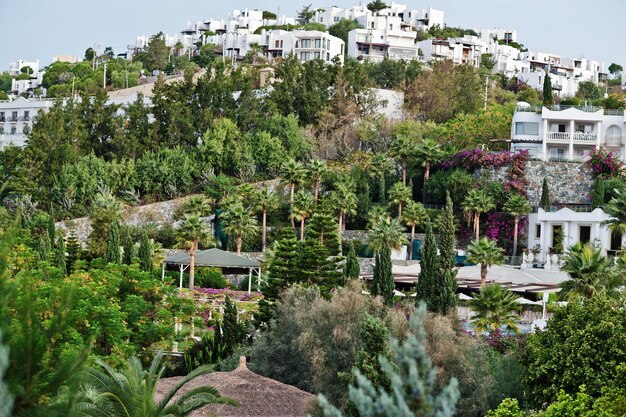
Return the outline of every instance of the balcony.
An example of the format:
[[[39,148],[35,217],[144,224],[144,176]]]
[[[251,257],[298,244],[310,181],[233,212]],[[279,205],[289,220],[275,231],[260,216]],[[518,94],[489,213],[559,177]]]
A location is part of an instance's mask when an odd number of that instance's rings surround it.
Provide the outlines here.
[[[16,122],[18,121],[18,117],[16,116],[12,116],[8,118],[8,121],[11,122]]]
[[[18,120],[23,121],[29,121],[31,120],[30,116],[22,116],[18,118],[20,119]]]
[[[575,132],[574,135],[574,143],[593,144],[595,144],[597,139],[597,135],[595,133]]]
[[[567,132],[548,132],[546,136],[546,139],[551,142],[569,142],[570,138],[570,134]]]
[[[596,143],[597,135],[594,133],[574,132],[573,137],[573,143],[582,144],[587,144],[591,145]],[[548,132],[546,135],[546,141],[554,143],[570,143],[570,136],[571,136],[569,132]]]

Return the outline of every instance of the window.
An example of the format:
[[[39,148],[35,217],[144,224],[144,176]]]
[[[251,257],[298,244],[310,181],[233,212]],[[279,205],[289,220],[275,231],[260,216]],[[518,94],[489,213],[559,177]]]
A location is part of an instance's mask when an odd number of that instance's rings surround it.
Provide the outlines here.
[[[323,48],[326,49],[327,44],[326,39],[323,39],[322,42]]]
[[[304,48],[310,48],[311,46],[311,39],[302,39],[301,42],[301,47]]]
[[[538,129],[539,131],[539,123],[527,122],[516,122],[515,127],[515,134],[518,135],[537,135],[539,134]]]
[[[537,239],[541,238],[541,224],[536,224],[535,227],[535,238]]]
[[[340,21],[340,17],[339,16],[335,16],[334,18],[334,22],[338,22]]]
[[[12,126],[11,129],[11,135],[15,135],[17,132],[17,130],[15,126]]]
[[[26,121],[30,120],[30,115],[29,111],[24,111],[24,120]]]
[[[561,160],[565,158],[565,149],[563,148],[551,148],[550,151],[550,157],[553,159]]]
[[[2,126],[0,126],[0,135],[3,135],[4,133],[4,127]]]
[[[564,124],[558,124],[558,129],[557,131],[561,133],[565,133],[566,131],[566,125]]]
[[[314,59],[320,59],[321,55],[321,53],[319,52],[315,52],[314,55]]]
[[[587,153],[588,152],[584,149],[579,148],[577,149],[576,150],[576,156],[580,158],[583,158]]]
[[[319,19],[320,23],[323,23],[324,19],[325,18],[321,17]]]
[[[316,39],[315,42],[315,48],[319,48],[317,49],[321,48],[321,39]]]
[[[392,30],[393,30],[393,24],[390,24],[389,29]]]
[[[580,226],[579,229],[579,240],[581,244],[585,244],[590,242],[591,238],[591,226]]]
[[[17,121],[18,117],[18,113],[17,111],[13,111],[12,113],[12,117],[11,120],[13,121]]]
[[[310,60],[310,53],[308,52],[302,52],[301,55],[301,61],[306,61]]]
[[[280,46],[280,42],[281,41],[277,40],[275,42],[275,47],[277,50]]]

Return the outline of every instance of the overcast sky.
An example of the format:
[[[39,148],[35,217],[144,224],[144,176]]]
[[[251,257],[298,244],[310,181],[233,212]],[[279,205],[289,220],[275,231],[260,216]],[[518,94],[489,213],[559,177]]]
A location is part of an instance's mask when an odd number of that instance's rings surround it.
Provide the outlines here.
[[[291,15],[304,4],[312,2],[315,7],[348,6],[359,2],[346,0],[295,0],[233,0],[227,1],[205,0],[27,0],[0,0],[0,70],[7,70],[10,61],[39,59],[42,64],[49,64],[55,54],[83,56],[85,49],[94,44],[113,47],[116,53],[124,51],[127,45],[133,43],[137,35],[150,35],[161,31],[172,34],[184,29],[188,20],[194,21],[209,18],[225,18],[233,8],[264,9]],[[519,42],[531,49],[566,56],[582,57],[604,61],[609,65],[612,61],[626,66],[626,0],[529,0],[518,2],[499,0],[409,0],[400,2],[415,8],[432,7],[444,10],[446,23],[451,26],[474,28],[502,27],[517,30]]]

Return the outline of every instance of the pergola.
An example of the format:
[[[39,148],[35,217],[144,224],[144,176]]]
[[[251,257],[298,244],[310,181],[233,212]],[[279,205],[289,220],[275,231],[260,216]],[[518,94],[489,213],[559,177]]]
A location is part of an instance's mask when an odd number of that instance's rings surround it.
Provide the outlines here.
[[[238,274],[247,273],[249,277],[248,288],[248,293],[251,293],[252,281],[252,275],[254,272],[257,276],[259,287],[261,279],[261,267],[259,262],[225,251],[215,248],[205,250],[196,252],[194,265],[197,267],[209,267],[220,268],[223,273],[232,274]],[[165,276],[165,271],[168,265],[173,265],[177,266],[180,272],[180,282],[179,286],[182,290],[183,272],[189,268],[190,264],[190,255],[186,251],[168,256],[163,262],[162,267],[162,280]]]

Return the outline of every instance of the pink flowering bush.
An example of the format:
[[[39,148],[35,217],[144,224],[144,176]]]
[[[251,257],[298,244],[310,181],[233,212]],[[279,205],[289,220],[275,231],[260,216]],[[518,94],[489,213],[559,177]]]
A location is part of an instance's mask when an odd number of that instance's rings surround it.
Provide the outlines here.
[[[222,289],[206,288],[195,288],[196,292],[200,294],[204,294],[211,298],[222,298],[228,295],[234,300],[241,301],[248,301],[260,298],[263,295],[259,292],[253,292],[249,294],[245,291],[241,291],[233,290],[226,288]]]
[[[624,166],[619,157],[612,152],[608,152],[602,149],[597,149],[589,153],[589,158],[586,162],[586,165],[591,169],[594,177],[611,178],[619,176],[623,170]]]

